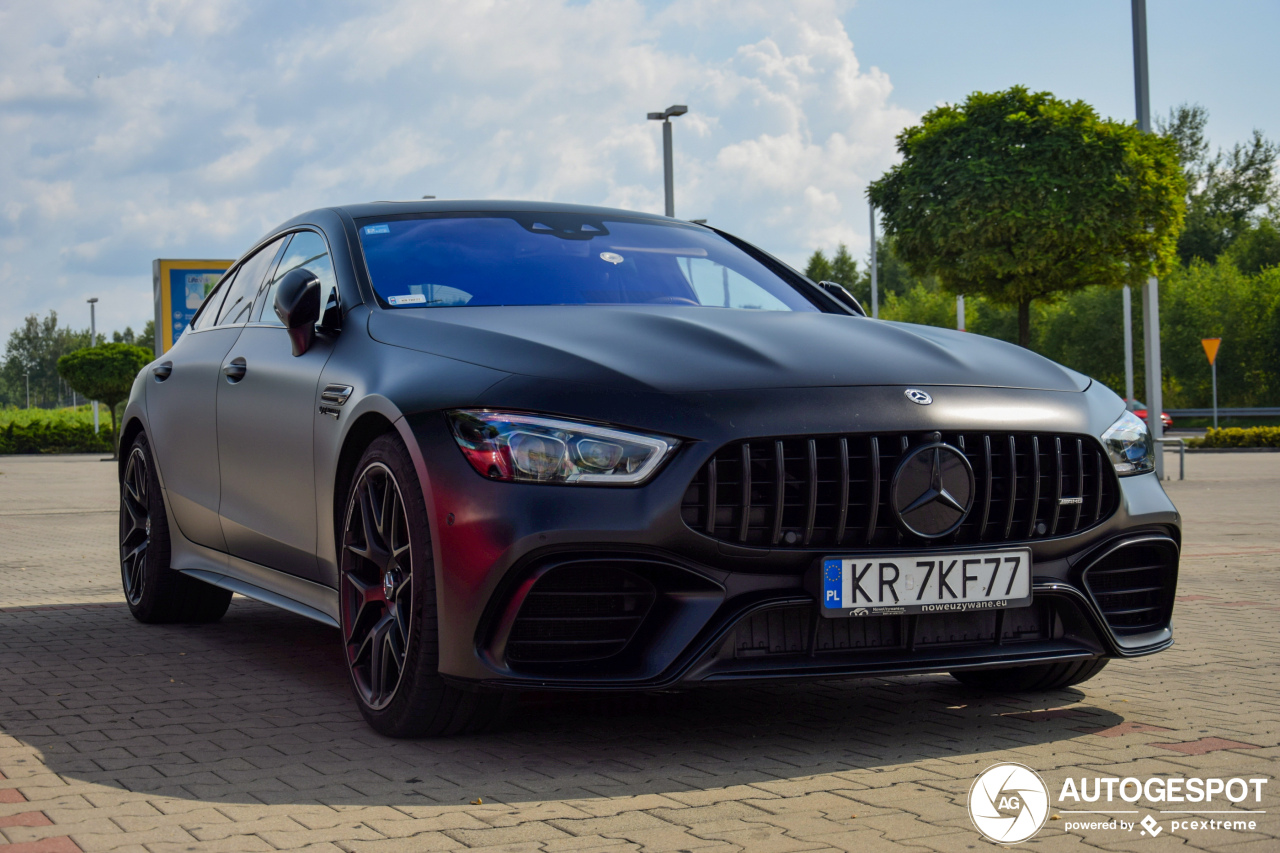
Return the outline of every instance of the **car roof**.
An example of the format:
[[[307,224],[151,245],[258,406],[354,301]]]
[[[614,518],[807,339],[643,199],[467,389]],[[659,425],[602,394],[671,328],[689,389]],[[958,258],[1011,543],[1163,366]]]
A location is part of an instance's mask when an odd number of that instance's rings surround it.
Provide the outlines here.
[[[621,216],[670,222],[677,220],[656,214],[598,206],[545,202],[487,199],[439,199],[433,200],[383,201],[341,205],[331,208],[345,213],[353,219],[425,213],[472,212],[535,212],[580,214],[594,216]]]

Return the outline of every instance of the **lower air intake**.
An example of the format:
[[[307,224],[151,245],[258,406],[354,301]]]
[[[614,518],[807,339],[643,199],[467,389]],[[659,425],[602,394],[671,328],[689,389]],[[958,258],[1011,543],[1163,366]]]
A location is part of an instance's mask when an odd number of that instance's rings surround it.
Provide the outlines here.
[[[1084,571],[1084,581],[1111,629],[1118,635],[1134,635],[1160,629],[1170,621],[1177,576],[1178,553],[1173,541],[1156,539],[1137,542],[1122,546],[1108,553]]]
[[[521,605],[506,645],[506,658],[513,663],[567,663],[602,660],[617,654],[627,646],[652,606],[656,595],[654,587],[649,581],[627,570],[596,564],[565,566],[550,570],[537,581]]]

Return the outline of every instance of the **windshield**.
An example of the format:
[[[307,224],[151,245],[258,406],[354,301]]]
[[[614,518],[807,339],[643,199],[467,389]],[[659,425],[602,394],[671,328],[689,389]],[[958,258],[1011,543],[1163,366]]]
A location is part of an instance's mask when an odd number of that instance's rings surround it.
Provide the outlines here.
[[[693,225],[573,214],[524,212],[434,215],[381,221],[360,220],[359,234],[372,284],[386,307],[400,308],[517,305],[607,305],[662,304],[779,311],[818,311],[797,290],[754,258],[714,232]]]

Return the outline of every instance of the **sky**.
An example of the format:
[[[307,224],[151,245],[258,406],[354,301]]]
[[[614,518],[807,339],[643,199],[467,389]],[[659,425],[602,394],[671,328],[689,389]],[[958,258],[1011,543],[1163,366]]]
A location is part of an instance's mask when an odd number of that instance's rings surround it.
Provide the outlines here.
[[[152,258],[236,258],[276,223],[315,207],[380,199],[507,198],[587,203],[663,212],[661,133],[645,114],[682,102],[691,112],[674,120],[677,217],[704,218],[800,266],[814,249],[832,250],[842,241],[861,259],[870,244],[865,188],[896,161],[895,135],[935,105],[1018,84],[1091,103],[1106,117],[1134,119],[1130,1],[836,0],[384,0],[378,3],[223,0],[0,1],[0,341],[28,314],[56,310],[64,324],[88,327],[87,297],[97,296],[99,330],[139,329],[152,315]],[[1280,138],[1280,56],[1272,44],[1280,26],[1280,4],[1272,2],[1148,0],[1151,100],[1155,116],[1184,101],[1208,107],[1210,140],[1220,146],[1244,139],[1254,127]]]

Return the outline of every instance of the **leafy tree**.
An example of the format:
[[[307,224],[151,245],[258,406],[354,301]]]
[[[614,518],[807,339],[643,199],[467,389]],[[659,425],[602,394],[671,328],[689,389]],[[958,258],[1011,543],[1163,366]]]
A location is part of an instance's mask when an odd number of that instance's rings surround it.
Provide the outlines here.
[[[1086,103],[1063,101],[1016,86],[1004,92],[971,94],[963,105],[937,107],[896,138],[903,160],[868,188],[869,198],[882,212],[886,235],[894,239],[896,252],[916,275],[934,275],[947,292],[985,296],[993,302],[1018,308],[1018,343],[1031,344],[1031,307],[1034,300],[1050,300],[1091,285],[1136,284],[1170,269],[1175,258],[1175,240],[1183,220],[1185,184],[1173,140],[1139,131],[1131,124],[1103,120]]]
[[[1178,255],[1184,265],[1196,258],[1212,262],[1249,228],[1259,208],[1276,200],[1275,163],[1280,147],[1255,129],[1249,141],[1211,154],[1205,132],[1209,113],[1202,105],[1183,104],[1172,109],[1166,118],[1157,120],[1158,131],[1175,142],[1185,178],[1187,209],[1185,227],[1178,239]]]
[[[827,280],[831,280],[832,272],[832,266],[830,261],[821,250],[816,250],[810,257],[803,274],[815,282]]]
[[[1280,227],[1276,224],[1280,216],[1274,211],[1271,216],[1262,219],[1235,239],[1223,255],[1243,273],[1252,274],[1273,266],[1280,265]]]
[[[845,243],[840,243],[831,262],[831,276],[828,280],[838,283],[851,292],[860,283],[857,261],[851,256]]]
[[[67,327],[59,327],[56,312],[51,311],[42,319],[37,314],[28,315],[20,326],[12,331],[7,342],[3,364],[0,368],[0,405],[26,406],[28,381],[29,381],[31,406],[46,408],[68,401],[69,392],[60,380],[57,370],[57,361],[62,355],[90,344],[88,330],[75,331]]]
[[[151,350],[125,343],[107,343],[99,346],[80,349],[61,357],[57,363],[58,371],[71,387],[88,398],[105,403],[111,413],[111,429],[112,445],[118,453],[116,407],[127,399],[137,373],[154,358]]]

